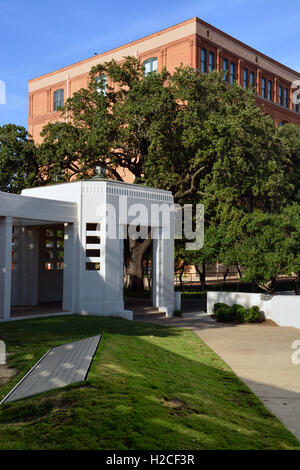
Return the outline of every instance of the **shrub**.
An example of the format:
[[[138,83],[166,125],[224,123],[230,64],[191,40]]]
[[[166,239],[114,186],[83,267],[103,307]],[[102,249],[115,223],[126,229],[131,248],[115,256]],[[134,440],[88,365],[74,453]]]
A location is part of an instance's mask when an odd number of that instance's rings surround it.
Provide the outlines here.
[[[216,303],[214,306],[214,311],[218,322],[223,322],[252,323],[259,322],[263,321],[263,315],[258,306],[254,306],[250,308],[246,308],[240,305],[229,306],[223,303]]]
[[[237,320],[241,323],[253,323],[263,321],[263,315],[258,306],[254,306],[250,308],[243,308],[243,307],[237,311]]]
[[[218,310],[224,308],[222,307],[226,307],[228,306],[224,303],[218,303],[214,304],[214,311],[216,314]]]
[[[232,308],[233,307],[227,306],[229,305],[219,303],[214,305],[214,311],[216,315],[217,321],[222,322],[229,322],[234,321],[234,314]]]
[[[173,315],[175,317],[182,317],[183,315],[182,310],[174,310]]]

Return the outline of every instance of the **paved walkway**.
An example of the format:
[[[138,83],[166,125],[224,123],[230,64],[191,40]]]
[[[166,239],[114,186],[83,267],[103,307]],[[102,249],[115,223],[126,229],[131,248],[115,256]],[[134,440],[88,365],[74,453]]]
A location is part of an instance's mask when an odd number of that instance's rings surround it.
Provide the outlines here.
[[[183,318],[163,318],[159,316],[147,319],[136,317],[140,321],[148,321],[168,326],[175,326],[193,329],[200,338],[224,360],[232,369],[252,390],[264,403],[267,408],[276,415],[295,436],[300,440],[300,365],[293,365],[291,358],[293,352],[292,343],[296,340],[300,340],[300,329],[279,327],[266,324],[240,325],[231,325],[217,324],[206,314],[202,312],[196,312],[189,308],[194,312],[189,311]]]

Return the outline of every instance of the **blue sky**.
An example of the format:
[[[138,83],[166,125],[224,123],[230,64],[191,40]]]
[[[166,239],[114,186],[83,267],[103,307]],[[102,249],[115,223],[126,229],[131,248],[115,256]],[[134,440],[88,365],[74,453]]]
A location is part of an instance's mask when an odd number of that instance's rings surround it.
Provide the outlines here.
[[[153,0],[149,1],[117,0],[108,2],[107,0],[50,0],[0,0],[0,37],[1,41],[0,56],[0,79],[6,83],[6,105],[0,104],[0,125],[11,122],[27,127],[28,99],[28,80],[35,77],[92,56],[96,52],[100,53],[173,25],[190,18],[197,16],[242,41],[294,69],[300,71],[299,39],[300,27],[300,4],[299,0],[227,0]]]

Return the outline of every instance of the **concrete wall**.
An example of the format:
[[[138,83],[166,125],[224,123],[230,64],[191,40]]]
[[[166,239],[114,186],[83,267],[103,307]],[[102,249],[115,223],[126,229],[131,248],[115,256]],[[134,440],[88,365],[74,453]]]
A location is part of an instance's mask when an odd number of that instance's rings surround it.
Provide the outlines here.
[[[266,319],[271,319],[280,326],[300,328],[300,296],[286,295],[280,295],[270,296],[263,294],[241,293],[217,292],[207,292],[207,314],[213,314],[213,307],[215,303],[225,303],[231,306],[235,304],[239,304],[248,308],[256,305],[263,311]]]
[[[158,239],[153,241],[157,244],[157,250],[155,263],[157,270],[153,289],[156,293],[154,305],[169,316],[173,315],[174,307],[174,240],[173,197],[170,192],[134,185],[123,184],[107,180],[97,180],[91,180],[34,188],[21,192],[27,196],[44,197],[48,199],[59,199],[76,203],[78,207],[78,221],[65,226],[64,292],[63,299],[63,308],[74,313],[116,316],[132,320],[132,312],[124,310],[123,291],[123,240],[118,232],[138,215],[136,211],[140,212],[141,218],[136,225],[146,227],[151,226],[155,231],[160,230]],[[170,217],[163,224],[160,220],[160,211],[154,211],[155,207],[159,209],[165,207],[169,212]],[[109,237],[105,227],[116,228],[116,233],[111,233]]]
[[[39,227],[14,227],[14,236],[12,265],[11,294],[11,306],[17,306],[38,305],[38,300],[39,270],[38,266],[39,262]]]

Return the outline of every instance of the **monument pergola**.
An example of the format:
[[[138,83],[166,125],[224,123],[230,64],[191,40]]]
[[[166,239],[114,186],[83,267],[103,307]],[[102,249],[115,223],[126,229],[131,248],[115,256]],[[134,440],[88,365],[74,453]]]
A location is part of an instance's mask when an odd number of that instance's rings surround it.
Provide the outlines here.
[[[132,320],[133,312],[124,310],[123,290],[124,282],[124,238],[119,235],[125,234],[136,208],[140,206],[138,226],[151,227],[153,238],[152,289],[153,306],[171,316],[174,310],[174,229],[173,198],[170,192],[137,185],[126,184],[103,179],[91,179],[24,190],[21,195],[17,195],[0,192],[0,321],[11,320],[11,306],[35,306],[42,302],[62,301],[63,312],[86,315],[116,316]],[[169,208],[169,219],[162,224],[160,207]],[[115,219],[115,227],[110,226]]]

